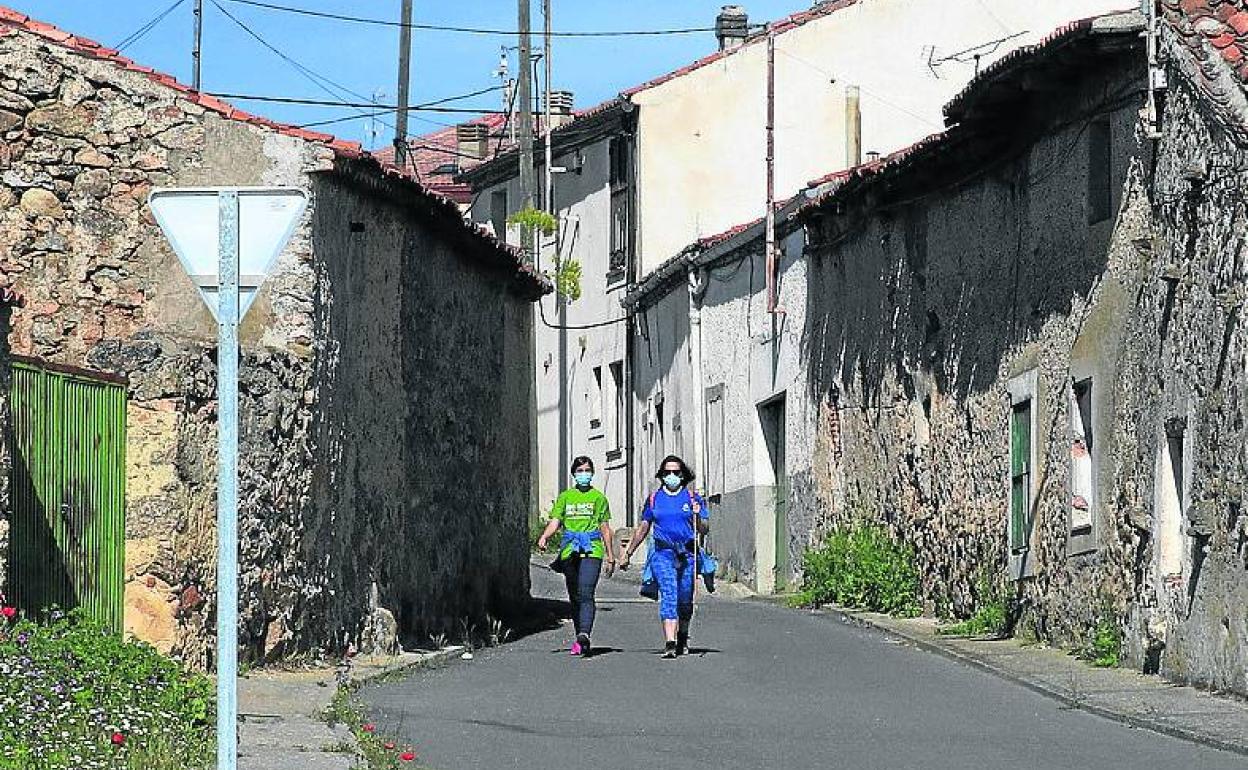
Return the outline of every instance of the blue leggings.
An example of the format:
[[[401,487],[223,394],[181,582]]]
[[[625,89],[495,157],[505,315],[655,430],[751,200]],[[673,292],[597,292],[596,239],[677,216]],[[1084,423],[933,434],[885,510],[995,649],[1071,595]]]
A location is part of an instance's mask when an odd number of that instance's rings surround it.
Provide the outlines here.
[[[662,620],[675,620],[688,621],[693,615],[693,572],[692,557],[685,558],[684,564],[675,551],[668,549],[655,548],[650,567],[659,586],[659,615]]]
[[[564,575],[570,603],[572,608],[572,617],[576,634],[592,634],[596,611],[595,593],[601,570],[602,559],[578,556],[574,555],[566,564]]]

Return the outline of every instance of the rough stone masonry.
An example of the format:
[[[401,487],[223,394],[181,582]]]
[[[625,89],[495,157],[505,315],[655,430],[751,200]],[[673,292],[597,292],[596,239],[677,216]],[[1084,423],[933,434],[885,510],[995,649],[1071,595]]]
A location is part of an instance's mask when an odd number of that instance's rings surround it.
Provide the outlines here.
[[[128,631],[200,666],[210,664],[215,593],[215,324],[155,225],[144,201],[155,186],[292,185],[310,192],[310,210],[242,326],[240,515],[241,569],[241,642],[253,660],[372,644],[393,648],[397,633],[413,636],[478,623],[527,591],[528,440],[526,363],[527,303],[548,288],[496,242],[463,224],[454,208],[375,163],[355,147],[244,115],[82,40],[6,11],[0,29],[0,275],[27,297],[27,307],[12,312],[7,342],[12,353],[126,377],[127,401],[125,620]],[[448,491],[468,478],[480,492],[468,500]]]

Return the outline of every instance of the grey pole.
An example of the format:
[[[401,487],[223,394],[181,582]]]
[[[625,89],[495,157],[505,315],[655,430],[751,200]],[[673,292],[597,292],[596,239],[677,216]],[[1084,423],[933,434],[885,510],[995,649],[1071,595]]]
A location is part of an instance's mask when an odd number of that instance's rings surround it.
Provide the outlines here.
[[[399,59],[399,66],[397,90],[396,131],[394,142],[396,167],[402,171],[407,169],[408,158],[407,133],[409,100],[412,23],[413,0],[402,0],[401,8],[402,16],[402,24],[400,28]]]
[[[203,11],[203,0],[195,0],[194,11],[194,39],[192,55],[193,65],[193,88],[196,92],[201,90],[202,33]]]
[[[238,450],[239,196],[235,189],[218,192],[219,212],[218,378],[218,489],[217,512],[218,549],[217,605],[217,770],[236,770],[237,744],[237,625],[238,561],[237,509],[237,458]]]

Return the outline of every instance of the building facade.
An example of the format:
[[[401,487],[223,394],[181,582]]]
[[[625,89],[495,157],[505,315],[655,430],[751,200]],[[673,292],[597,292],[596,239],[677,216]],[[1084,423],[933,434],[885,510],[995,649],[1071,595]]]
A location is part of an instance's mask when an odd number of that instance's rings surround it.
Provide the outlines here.
[[[131,633],[200,666],[210,663],[215,590],[215,324],[144,205],[152,187],[284,185],[307,191],[309,210],[240,328],[240,640],[245,656],[257,661],[305,651],[383,647],[497,613],[527,593],[528,432],[530,303],[550,287],[493,237],[465,224],[456,205],[378,163],[352,144],[251,116],[121,57],[117,53],[9,10],[0,8],[0,124],[6,136],[0,151],[0,272],[26,304],[10,312],[3,368],[7,494],[2,504],[9,524],[7,593],[30,612],[50,601],[89,604]],[[468,511],[447,496],[448,479],[462,480],[465,467],[489,474],[492,493]]]
[[[1132,664],[1177,680],[1244,693],[1248,674],[1248,625],[1243,541],[1243,334],[1237,323],[1242,242],[1235,198],[1245,181],[1234,160],[1244,148],[1244,80],[1234,66],[1244,53],[1233,34],[1217,49],[1205,29],[1225,23],[1206,5],[1169,7],[1158,34],[1166,78],[1150,75],[1140,16],[1106,17],[1071,25],[1037,49],[1002,61],[946,108],[952,127],[940,136],[848,179],[802,213],[810,236],[808,321],[812,394],[821,409],[816,452],[830,459],[815,481],[828,528],[864,520],[880,522],[916,549],[928,610],[963,617],[988,600],[984,590],[1004,589],[1014,632],[1070,647],[1086,647],[1098,624],[1118,629]],[[1163,98],[1149,87],[1168,82]]]

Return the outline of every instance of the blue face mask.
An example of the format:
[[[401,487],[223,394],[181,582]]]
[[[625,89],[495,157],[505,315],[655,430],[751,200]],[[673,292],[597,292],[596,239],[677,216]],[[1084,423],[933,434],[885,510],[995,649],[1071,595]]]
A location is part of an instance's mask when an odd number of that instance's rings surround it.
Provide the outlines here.
[[[662,478],[663,482],[667,488],[674,491],[680,487],[683,480],[681,475],[674,473],[668,473]]]
[[[573,476],[578,487],[589,487],[593,478],[593,472],[576,472]]]

